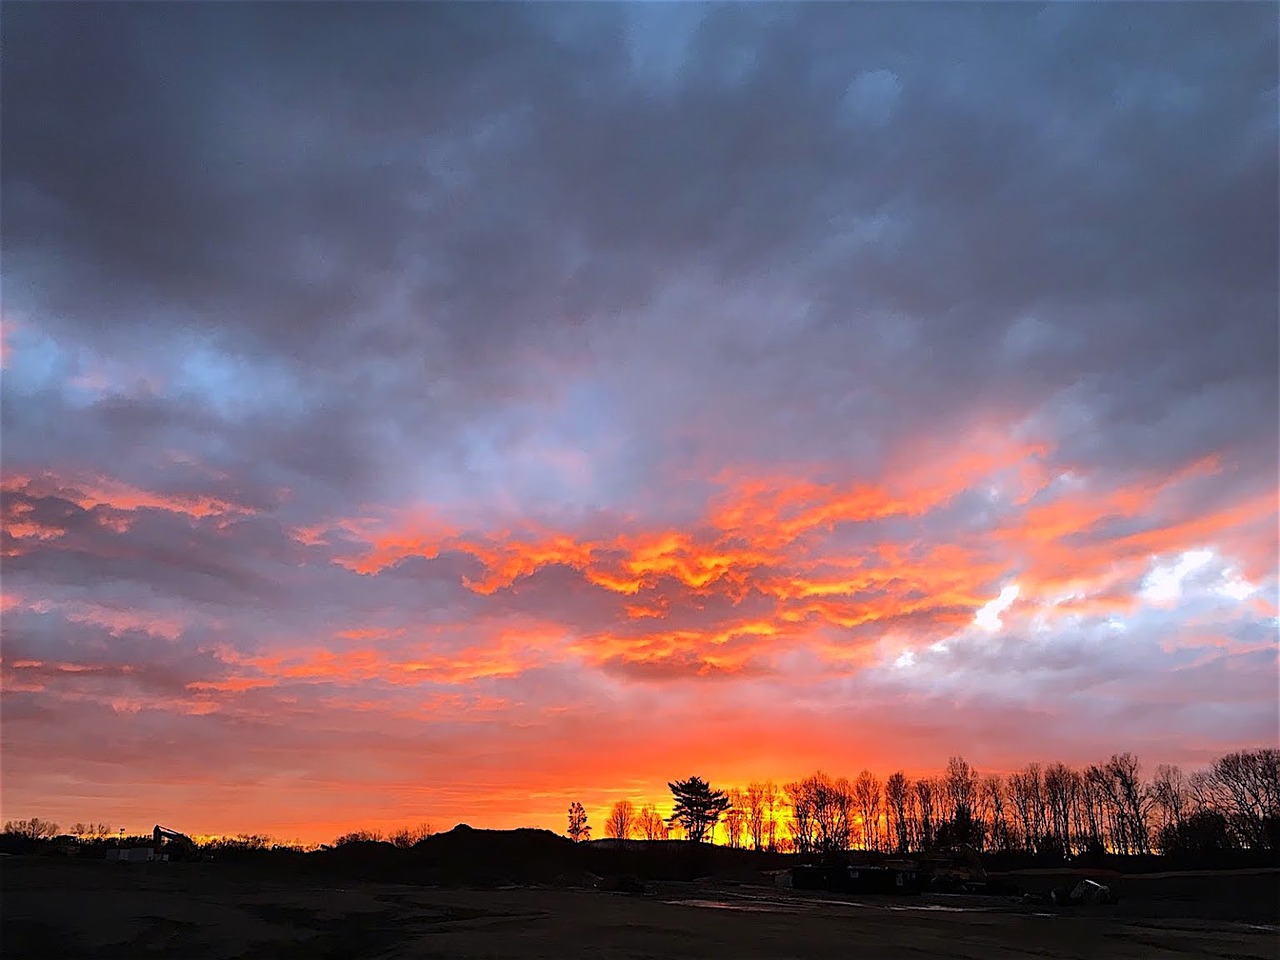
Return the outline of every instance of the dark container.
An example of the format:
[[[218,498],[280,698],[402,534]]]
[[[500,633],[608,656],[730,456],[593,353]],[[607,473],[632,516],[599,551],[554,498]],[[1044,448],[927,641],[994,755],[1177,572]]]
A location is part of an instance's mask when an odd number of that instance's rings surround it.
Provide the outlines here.
[[[919,895],[922,885],[917,870],[893,867],[815,865],[795,866],[792,871],[792,885],[794,889],[821,890],[844,893],[906,895]]]

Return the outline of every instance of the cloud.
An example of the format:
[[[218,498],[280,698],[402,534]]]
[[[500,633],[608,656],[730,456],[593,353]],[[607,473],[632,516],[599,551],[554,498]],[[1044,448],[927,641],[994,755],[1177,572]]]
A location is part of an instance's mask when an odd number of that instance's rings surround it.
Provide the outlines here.
[[[291,829],[320,840],[380,803],[396,816],[558,826],[567,792],[601,803],[621,789],[650,793],[687,768],[724,780],[845,765],[921,769],[957,751],[990,768],[1054,754],[1073,761],[1127,748],[1186,764],[1273,734],[1277,555],[1277,46],[1261,6],[796,6],[208,6],[20,5],[7,16],[3,161],[5,285],[0,421],[3,430],[5,803],[57,818],[140,816],[138,784],[215,830]],[[69,776],[104,810],[54,809]],[[174,756],[202,764],[174,779]]]

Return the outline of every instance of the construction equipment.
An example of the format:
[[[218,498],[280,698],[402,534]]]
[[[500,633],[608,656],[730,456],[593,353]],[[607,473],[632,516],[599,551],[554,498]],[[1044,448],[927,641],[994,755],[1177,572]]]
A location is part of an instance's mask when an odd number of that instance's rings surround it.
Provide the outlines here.
[[[156,824],[153,831],[153,846],[155,857],[159,859],[182,860],[199,860],[199,852],[196,843],[186,835]]]

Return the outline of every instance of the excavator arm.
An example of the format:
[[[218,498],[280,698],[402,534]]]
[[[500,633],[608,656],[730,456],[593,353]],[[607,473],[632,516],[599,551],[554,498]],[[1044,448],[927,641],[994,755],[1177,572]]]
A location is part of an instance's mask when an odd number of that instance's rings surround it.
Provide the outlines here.
[[[174,844],[182,848],[185,853],[192,854],[196,852],[197,847],[194,841],[186,835],[156,824],[153,831],[153,844],[157,852],[167,842]]]

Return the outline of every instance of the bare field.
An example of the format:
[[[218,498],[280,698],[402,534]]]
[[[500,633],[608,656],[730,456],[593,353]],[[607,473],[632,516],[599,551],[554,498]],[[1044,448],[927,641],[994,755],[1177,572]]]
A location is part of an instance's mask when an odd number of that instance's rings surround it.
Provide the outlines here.
[[[1050,958],[1277,958],[1280,954],[1276,917],[1280,896],[1280,872],[1119,880],[1124,899],[1118,906],[1057,913],[1004,898],[961,897],[877,898],[794,893],[761,885],[708,882],[652,884],[647,895],[631,896],[586,889],[543,887],[473,890],[271,875],[237,864],[130,864],[9,857],[3,859],[3,955],[7,958],[182,958],[186,960],[275,960],[281,958],[400,960],[437,957],[534,958],[592,957],[603,958],[959,957],[980,960],[1032,956]]]

